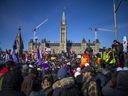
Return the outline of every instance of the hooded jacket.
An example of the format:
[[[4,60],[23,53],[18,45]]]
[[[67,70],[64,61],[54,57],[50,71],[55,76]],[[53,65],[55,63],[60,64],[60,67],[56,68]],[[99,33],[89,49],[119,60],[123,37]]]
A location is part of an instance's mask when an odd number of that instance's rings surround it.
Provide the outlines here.
[[[72,77],[67,77],[60,80],[57,80],[53,85],[53,91],[54,89],[53,96],[79,96],[79,91],[76,86],[75,83],[74,78]]]

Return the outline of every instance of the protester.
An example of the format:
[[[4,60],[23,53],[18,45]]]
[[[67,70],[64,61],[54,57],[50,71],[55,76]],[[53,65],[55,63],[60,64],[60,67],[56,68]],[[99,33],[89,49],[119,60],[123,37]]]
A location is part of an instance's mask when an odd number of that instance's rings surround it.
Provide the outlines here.
[[[108,48],[107,53],[106,64],[107,68],[112,69],[115,67],[115,63],[116,63],[115,59],[114,54],[111,49],[112,48]]]
[[[15,63],[11,61],[10,61],[6,63],[8,64],[7,65],[8,71],[5,75],[3,79],[2,85],[1,89],[2,87],[2,91],[0,92],[0,96],[20,96],[20,94],[19,89],[18,91],[20,84],[21,86],[20,82],[21,83],[19,79],[19,76],[21,76],[17,74],[16,67]]]
[[[81,75],[81,68],[79,66],[76,70],[75,74],[74,75],[75,78],[80,75]]]
[[[85,66],[88,66],[90,63],[90,59],[89,52],[88,48],[87,48],[81,58],[80,68],[81,66],[81,68]]]
[[[32,90],[33,83],[37,76],[36,70],[35,69],[31,70],[31,72],[27,75],[29,76],[24,77],[24,80],[21,87],[21,91],[23,96],[29,96]]]
[[[83,96],[98,96],[98,92],[96,80],[94,79],[92,75],[93,71],[93,68],[89,66],[86,67],[85,66],[82,70],[83,78],[83,85],[81,90],[83,94]]]
[[[124,65],[124,60],[123,49],[123,45],[119,42],[116,40],[114,40],[112,46],[112,47],[115,57],[117,64],[116,63],[117,67],[123,67]]]
[[[67,72],[65,68],[63,67],[59,69],[58,74],[58,80],[53,84],[53,88],[54,92],[53,91],[53,96],[79,96],[80,93],[75,84],[75,81],[73,77],[69,76],[67,76]]]
[[[41,90],[41,84],[39,79],[35,79],[33,82],[32,89],[29,96],[45,96],[43,92],[39,91]]]
[[[43,77],[42,84],[41,82],[42,89],[41,93],[45,95],[43,96],[52,96],[53,92],[52,86],[52,82],[50,78],[48,77]]]
[[[74,75],[76,83],[79,89],[81,89],[82,85],[82,80],[83,76],[82,75],[81,68],[79,66],[76,70],[75,74]]]
[[[103,49],[102,56],[102,60],[101,67],[104,68],[106,67],[107,53],[107,49]]]

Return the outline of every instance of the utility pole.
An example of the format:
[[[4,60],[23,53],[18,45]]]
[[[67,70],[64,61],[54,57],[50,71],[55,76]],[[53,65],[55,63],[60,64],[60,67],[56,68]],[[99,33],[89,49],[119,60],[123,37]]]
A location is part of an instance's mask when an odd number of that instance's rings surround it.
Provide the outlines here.
[[[118,40],[117,33],[117,25],[116,14],[116,10],[117,12],[116,7],[115,0],[113,0],[114,5],[113,3],[114,16],[114,30],[115,40]]]
[[[120,0],[119,4],[116,6],[116,0],[113,0],[113,4],[114,16],[114,28],[115,40],[119,40],[118,39],[117,26],[117,21],[116,14],[119,8],[123,1],[128,1],[128,0]]]

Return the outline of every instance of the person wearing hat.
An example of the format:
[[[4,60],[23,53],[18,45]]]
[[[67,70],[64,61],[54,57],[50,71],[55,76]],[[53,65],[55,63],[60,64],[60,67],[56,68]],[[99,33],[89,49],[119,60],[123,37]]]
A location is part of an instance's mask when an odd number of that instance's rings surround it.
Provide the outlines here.
[[[98,96],[98,92],[96,80],[94,79],[92,75],[93,71],[94,71],[92,67],[88,66],[86,68],[85,66],[82,70],[83,78],[83,85],[81,89],[83,96]]]

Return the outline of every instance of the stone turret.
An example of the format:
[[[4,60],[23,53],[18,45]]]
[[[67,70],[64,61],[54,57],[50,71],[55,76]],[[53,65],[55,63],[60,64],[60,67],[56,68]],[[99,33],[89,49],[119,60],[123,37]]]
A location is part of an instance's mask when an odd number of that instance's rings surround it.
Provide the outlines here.
[[[95,51],[99,52],[100,47],[100,43],[98,39],[96,39],[95,44]]]
[[[86,48],[87,48],[87,44],[85,38],[83,38],[81,44],[81,51],[83,54]]]

